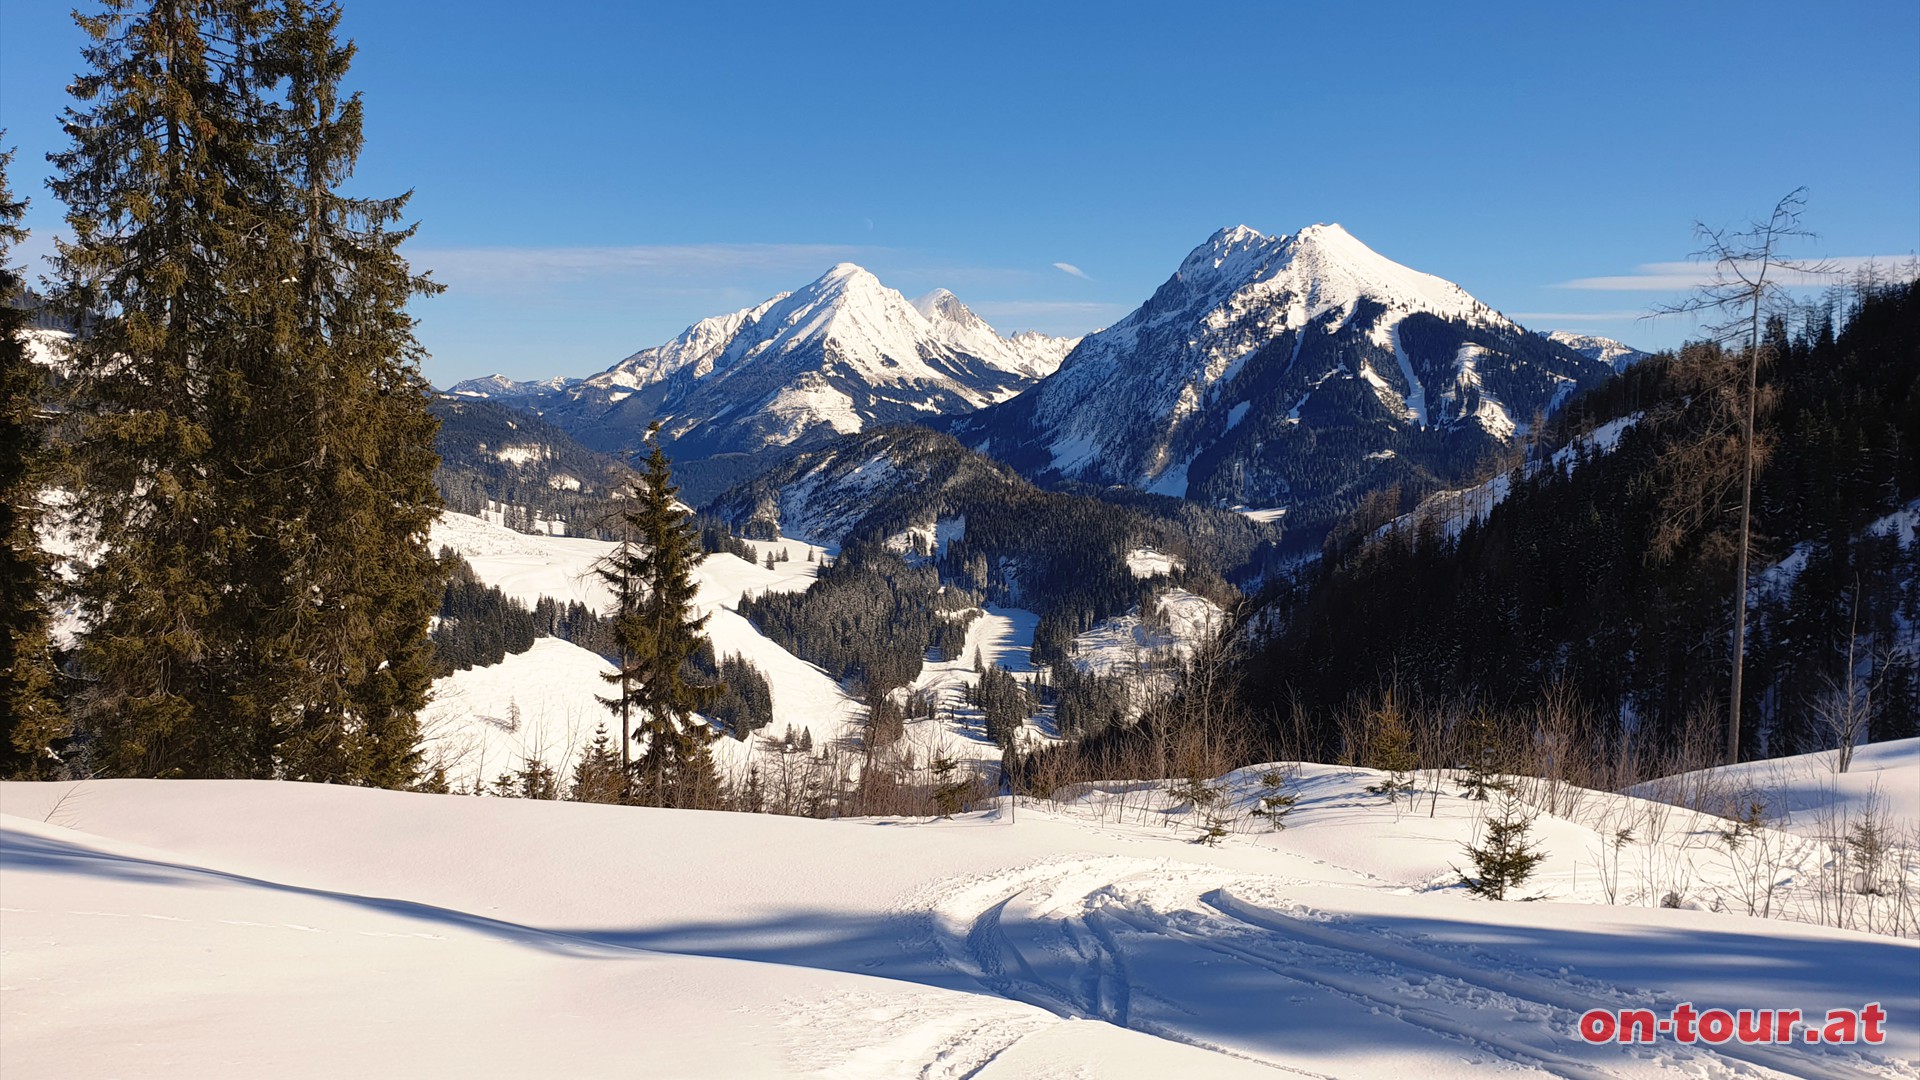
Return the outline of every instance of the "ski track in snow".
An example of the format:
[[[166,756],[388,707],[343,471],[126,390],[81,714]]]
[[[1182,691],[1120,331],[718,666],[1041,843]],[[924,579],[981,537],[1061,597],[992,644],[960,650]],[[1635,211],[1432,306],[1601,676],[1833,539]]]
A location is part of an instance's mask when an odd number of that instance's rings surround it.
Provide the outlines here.
[[[1856,1061],[1827,1060],[1807,1048],[1661,1043],[1646,1048],[1588,1047],[1568,1038],[1582,1012],[1597,1007],[1669,1010],[1682,999],[1555,971],[1530,971],[1524,958],[1426,944],[1363,922],[1343,923],[1254,904],[1235,894],[1235,881],[1188,866],[1108,857],[1054,861],[935,888],[915,901],[929,908],[941,959],[997,995],[1070,1017],[1102,1021],[1290,1071],[1312,1052],[1300,1044],[1318,1031],[1340,1030],[1346,1046],[1327,1066],[1352,1063],[1355,1044],[1389,1055],[1435,1040],[1459,1044],[1469,1063],[1578,1080],[1664,1075],[1755,1075],[1844,1080],[1899,1074],[1905,1064],[1839,1051]],[[1232,995],[1181,993],[1196,980],[1232,983]],[[1180,1003],[1203,1001],[1210,1007],[1202,1014]]]

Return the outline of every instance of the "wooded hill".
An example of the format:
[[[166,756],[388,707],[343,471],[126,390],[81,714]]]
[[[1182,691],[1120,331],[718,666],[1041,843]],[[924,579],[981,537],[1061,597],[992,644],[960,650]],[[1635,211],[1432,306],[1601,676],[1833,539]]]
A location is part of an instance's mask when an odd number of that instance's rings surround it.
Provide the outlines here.
[[[1594,739],[1652,744],[1681,737],[1689,725],[1718,725],[1711,709],[1726,700],[1738,511],[1738,435],[1728,408],[1743,389],[1745,358],[1711,345],[1646,360],[1568,405],[1535,458],[1608,421],[1630,420],[1612,452],[1578,451],[1509,475],[1510,492],[1479,521],[1413,514],[1357,544],[1382,518],[1360,522],[1295,589],[1266,597],[1269,628],[1244,663],[1243,703],[1268,719],[1304,709],[1326,750],[1338,742],[1327,718],[1356,692],[1395,683],[1403,695],[1505,707],[1536,697],[1547,680],[1562,679],[1592,713]],[[1761,381],[1761,461],[1756,477],[1742,756],[1768,756],[1832,744],[1827,720],[1840,711],[1869,716],[1873,739],[1920,734],[1920,681],[1915,672],[1916,635],[1920,633],[1920,503],[1920,286],[1861,286],[1847,302],[1823,305],[1768,324]]]
[[[564,431],[528,411],[486,400],[435,394],[429,406],[440,422],[434,445],[441,458],[434,478],[449,510],[473,515],[504,508],[507,527],[536,532],[535,521],[565,521],[567,535],[611,539],[607,523],[613,520],[612,500],[634,473],[621,459],[585,447]]]
[[[1278,565],[1279,529],[1233,513],[1167,498],[1125,492],[1124,501],[1109,501],[1084,493],[1042,491],[1006,467],[926,428],[895,427],[844,437],[728,492],[707,509],[751,539],[782,533],[841,546],[841,554],[807,593],[751,599],[741,609],[771,637],[837,675],[896,685],[912,680],[927,649],[955,647],[964,628],[956,613],[983,603],[1027,608],[1041,614],[1033,655],[1037,665],[1062,659],[1074,635],[1139,605],[1149,591],[1172,583],[1227,605]],[[1176,568],[1159,580],[1142,580],[1128,565],[1128,554],[1143,547],[1173,558]]]

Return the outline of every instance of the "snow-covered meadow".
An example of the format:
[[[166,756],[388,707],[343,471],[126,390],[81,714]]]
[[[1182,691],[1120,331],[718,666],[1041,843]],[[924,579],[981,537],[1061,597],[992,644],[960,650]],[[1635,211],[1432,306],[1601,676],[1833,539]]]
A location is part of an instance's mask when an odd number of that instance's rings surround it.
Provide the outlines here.
[[[1380,776],[1342,767],[1244,769],[1217,782],[1243,808],[1273,770],[1299,798],[1282,832],[1242,817],[1216,847],[1193,844],[1195,812],[1159,784],[1115,782],[954,819],[818,820],[246,782],[118,781],[2,785],[0,1057],[11,1076],[542,1075],[901,1077],[1436,1076],[1911,1077],[1920,1063],[1920,943],[1700,907],[1670,909],[1607,896],[1590,860],[1601,834],[1577,814],[1536,819],[1548,857],[1522,903],[1475,900],[1453,882],[1485,807],[1450,789],[1393,802],[1366,791]],[[1884,1007],[1890,1039],[1882,1046],[1584,1045],[1573,1024],[1588,1007],[1666,1009],[1685,1000],[1699,1009]],[[1880,752],[1883,784],[1920,781],[1920,744]],[[1586,792],[1586,804],[1635,800]]]

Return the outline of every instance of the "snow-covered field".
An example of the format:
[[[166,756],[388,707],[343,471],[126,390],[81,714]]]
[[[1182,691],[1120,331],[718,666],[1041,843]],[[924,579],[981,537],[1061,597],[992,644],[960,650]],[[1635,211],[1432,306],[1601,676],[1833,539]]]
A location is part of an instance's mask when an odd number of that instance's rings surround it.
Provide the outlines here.
[[[954,820],[829,821],[242,782],[130,781],[1,785],[0,1055],[9,1076],[310,1076],[1152,1077],[1229,1076],[1894,1077],[1920,1070],[1920,950],[1916,942],[1739,914],[1606,903],[1586,849],[1602,835],[1570,817],[1540,817],[1535,831],[1550,853],[1525,903],[1473,900],[1450,881],[1484,806],[1453,793],[1396,804],[1366,792],[1376,773],[1303,765],[1286,782],[1299,799],[1282,832],[1242,818],[1217,848],[1192,844],[1194,814],[1156,784],[1112,783]],[[1855,1008],[1877,1000],[1888,1014],[1885,1046],[1584,1045],[1573,1026],[1588,1007]],[[1920,749],[1885,750],[1884,779],[1920,780]],[[1242,805],[1259,792],[1256,768],[1219,782]]]

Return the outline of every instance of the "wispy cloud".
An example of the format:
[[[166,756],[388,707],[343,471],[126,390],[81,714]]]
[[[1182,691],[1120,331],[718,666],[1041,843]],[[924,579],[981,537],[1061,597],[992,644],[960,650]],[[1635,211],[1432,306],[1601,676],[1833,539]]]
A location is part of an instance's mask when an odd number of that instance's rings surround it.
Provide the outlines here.
[[[863,259],[882,249],[849,245],[806,244],[691,244],[517,248],[513,247],[412,248],[406,252],[413,267],[432,270],[436,278],[448,284],[476,289],[524,288],[530,285],[609,279],[646,279],[727,278],[744,274],[772,272],[819,273],[838,261]]]
[[[1584,323],[1599,323],[1636,320],[1646,313],[1641,310],[1597,312],[1532,312],[1510,313],[1509,317],[1523,325],[1530,326],[1544,325],[1550,328],[1555,324]]]
[[[1555,287],[1576,290],[1662,292],[1690,290],[1712,280],[1714,264],[1696,261],[1643,263],[1631,274],[1581,278],[1562,283]],[[1816,287],[1845,281],[1855,272],[1872,264],[1884,270],[1891,270],[1910,263],[1912,255],[1881,255],[1832,257],[1819,261],[1831,268],[1828,274],[1813,274],[1776,270],[1777,279],[1782,285]]]
[[[1065,262],[1055,262],[1051,264],[1057,269],[1071,276],[1085,280],[1092,280],[1085,272],[1075,265]]]

